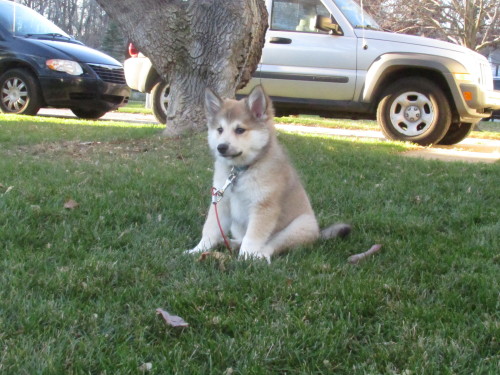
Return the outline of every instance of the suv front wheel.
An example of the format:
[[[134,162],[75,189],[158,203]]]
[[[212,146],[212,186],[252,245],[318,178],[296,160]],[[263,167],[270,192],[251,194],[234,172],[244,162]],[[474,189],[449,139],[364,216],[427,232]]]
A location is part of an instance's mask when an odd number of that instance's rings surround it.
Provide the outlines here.
[[[151,92],[152,110],[155,117],[157,121],[163,124],[166,124],[167,118],[168,99],[169,91],[169,87],[167,83],[163,81],[159,81],[152,89]]]
[[[441,89],[431,81],[421,78],[412,77],[399,80],[388,87],[384,93],[377,110],[377,120],[387,138],[395,140],[412,142],[424,146],[438,143],[447,133],[451,123],[451,110],[447,98]]]

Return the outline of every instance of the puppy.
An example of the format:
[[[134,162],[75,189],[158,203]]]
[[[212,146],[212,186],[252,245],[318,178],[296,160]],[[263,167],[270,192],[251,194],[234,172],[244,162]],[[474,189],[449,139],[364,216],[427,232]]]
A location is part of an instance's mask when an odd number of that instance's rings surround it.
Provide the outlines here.
[[[345,237],[350,231],[350,226],[346,224],[336,224],[320,231],[308,197],[300,180],[277,139],[273,122],[274,112],[271,101],[261,86],[256,86],[247,98],[238,101],[229,99],[222,100],[208,88],[205,94],[205,104],[208,123],[208,143],[215,159],[213,184],[214,188],[214,199],[203,228],[201,241],[189,253],[208,251],[224,242],[221,227],[225,234],[231,233],[233,246],[240,247],[239,256],[246,258],[264,258],[269,262],[272,256],[290,248],[310,243],[320,238]]]

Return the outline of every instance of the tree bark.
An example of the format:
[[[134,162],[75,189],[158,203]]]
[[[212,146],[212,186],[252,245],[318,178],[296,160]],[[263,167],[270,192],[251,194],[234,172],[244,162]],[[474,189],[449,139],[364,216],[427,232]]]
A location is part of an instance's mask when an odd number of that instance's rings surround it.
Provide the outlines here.
[[[204,89],[209,87],[222,97],[234,97],[236,90],[243,87],[249,81],[259,62],[267,26],[267,11],[263,0],[96,0],[106,12],[119,23],[139,50],[151,59],[153,65],[161,76],[170,86],[169,103],[167,111],[167,126],[163,134],[172,136],[204,130],[206,123],[203,105]]]

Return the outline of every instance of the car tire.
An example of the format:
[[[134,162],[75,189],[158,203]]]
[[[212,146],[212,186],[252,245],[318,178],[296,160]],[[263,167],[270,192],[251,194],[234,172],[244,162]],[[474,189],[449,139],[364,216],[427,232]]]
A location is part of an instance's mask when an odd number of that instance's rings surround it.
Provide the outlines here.
[[[96,120],[100,118],[105,115],[108,112],[106,111],[90,109],[76,108],[71,108],[71,110],[78,118],[90,120]]]
[[[458,123],[456,124],[452,124],[449,129],[445,136],[437,144],[444,145],[453,145],[462,141],[471,133],[473,129],[475,124],[469,123]]]
[[[412,142],[424,146],[438,143],[447,133],[450,126],[452,117],[449,103],[443,91],[435,84],[427,79],[414,77],[400,79],[388,87],[384,93],[377,109],[377,120],[385,136],[389,139]]]
[[[29,115],[36,115],[41,107],[43,102],[41,91],[37,79],[32,73],[25,69],[11,69],[0,76],[0,112],[7,113]]]
[[[156,84],[151,91],[151,102],[153,114],[157,121],[163,124],[166,124],[167,120],[168,96],[169,94],[169,87],[167,83],[163,81],[161,81]]]

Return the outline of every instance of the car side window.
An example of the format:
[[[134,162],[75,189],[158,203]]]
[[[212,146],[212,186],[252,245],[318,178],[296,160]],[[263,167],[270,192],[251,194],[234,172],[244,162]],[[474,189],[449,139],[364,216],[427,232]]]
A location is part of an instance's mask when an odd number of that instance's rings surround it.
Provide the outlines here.
[[[12,31],[12,3],[8,3],[6,4],[0,4],[0,24],[5,27],[8,31]]]
[[[324,33],[315,28],[316,15],[319,15],[327,17],[331,16],[329,12],[320,0],[274,0],[271,13],[271,30],[307,32]]]

